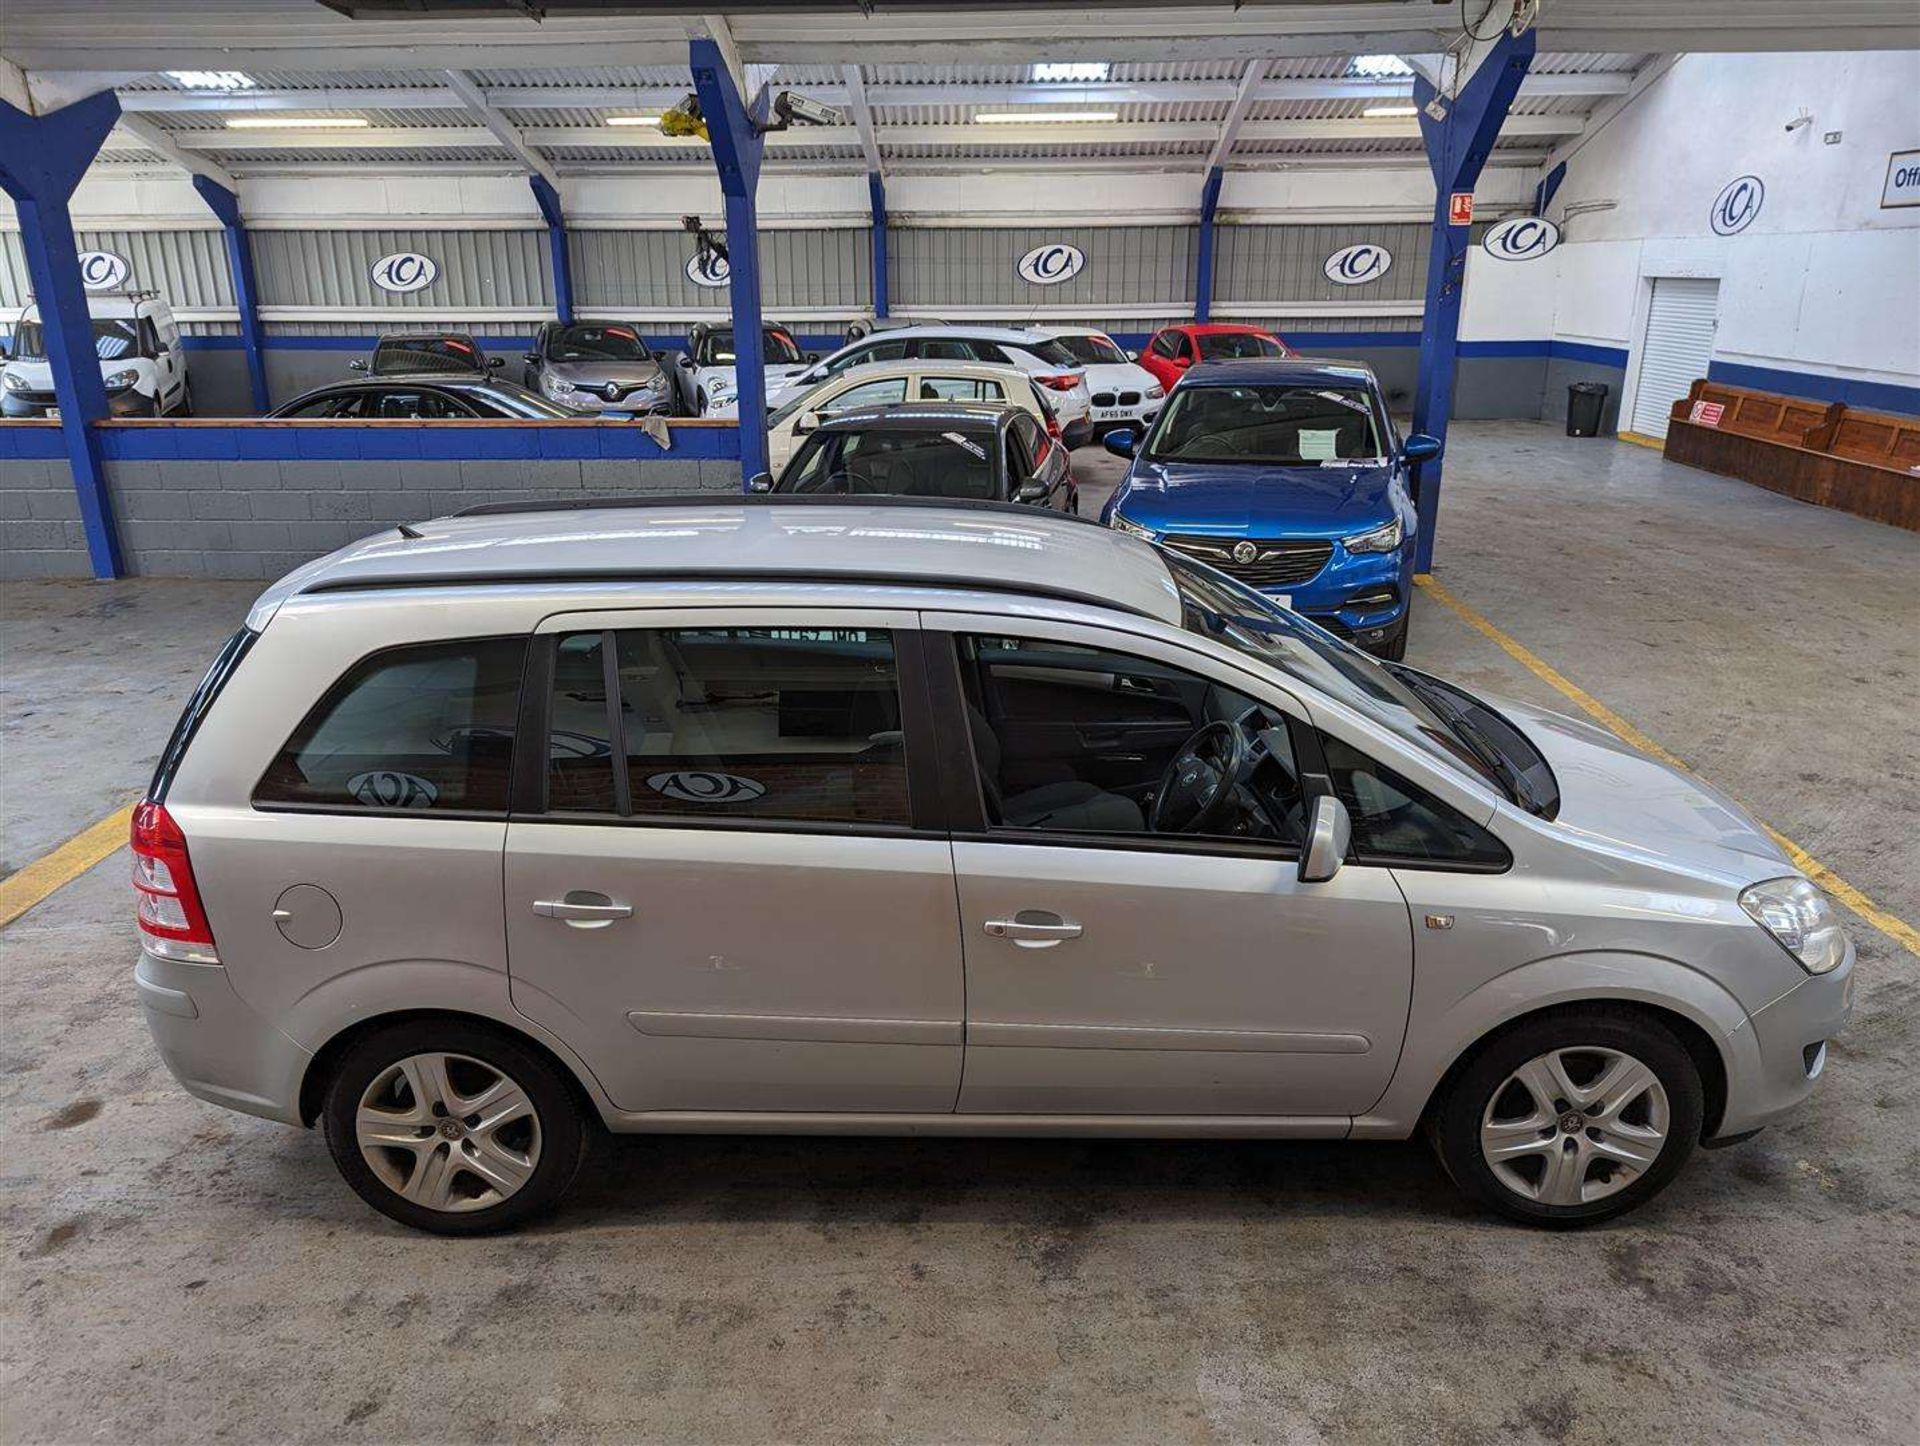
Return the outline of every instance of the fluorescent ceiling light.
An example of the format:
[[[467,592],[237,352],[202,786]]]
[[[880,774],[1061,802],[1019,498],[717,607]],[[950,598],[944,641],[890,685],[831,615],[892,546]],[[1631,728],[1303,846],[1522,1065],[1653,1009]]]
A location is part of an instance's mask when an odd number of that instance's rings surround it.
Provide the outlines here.
[[[1118,119],[1118,112],[1109,111],[1061,111],[1001,112],[978,114],[974,116],[974,122],[986,124],[1053,123],[1090,123],[1111,122]]]
[[[183,87],[190,89],[228,92],[255,88],[256,82],[243,72],[232,70],[184,70],[164,72],[167,76]]]
[[[1411,117],[1418,114],[1417,108],[1411,104],[1403,105],[1381,105],[1365,107],[1362,113],[1365,118]]]
[[[269,130],[292,129],[355,129],[369,127],[369,121],[362,117],[291,117],[266,115],[257,116],[230,117],[225,122],[226,128]]]
[[[640,115],[623,115],[607,117],[603,123],[609,126],[637,127],[658,125],[662,118],[660,114],[642,114]]]
[[[1030,68],[1030,80],[1041,82],[1095,82],[1108,80],[1112,66],[1106,62],[1036,62]]]
[[[1346,74],[1351,77],[1381,79],[1410,77],[1413,73],[1412,67],[1398,55],[1377,54],[1356,56],[1350,60]]]

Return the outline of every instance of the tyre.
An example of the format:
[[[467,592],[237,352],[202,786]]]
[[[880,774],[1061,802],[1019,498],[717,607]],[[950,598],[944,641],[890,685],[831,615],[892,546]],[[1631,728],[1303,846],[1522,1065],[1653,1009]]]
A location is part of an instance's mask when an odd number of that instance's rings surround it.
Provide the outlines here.
[[[191,417],[195,415],[192,389],[190,382],[183,384],[182,397],[175,415],[182,417]]]
[[[696,391],[693,409],[691,415],[695,417],[705,417],[707,407],[707,398],[703,389]]]
[[[1397,633],[1379,651],[1378,656],[1390,661],[1404,661],[1408,636],[1410,629],[1410,615],[1404,619]]]
[[[1705,1100],[1698,1071],[1686,1048],[1660,1022],[1633,1010],[1596,1006],[1542,1015],[1494,1038],[1480,1048],[1437,1103],[1428,1129],[1444,1169],[1463,1192],[1504,1215],[1527,1223],[1562,1228],[1594,1224],[1630,1211],[1663,1189],[1682,1168],[1700,1136]]]
[[[376,1030],[352,1045],[340,1058],[327,1089],[321,1114],[328,1146],[346,1182],[373,1208],[404,1224],[442,1235],[471,1235],[510,1229],[554,1207],[572,1184],[583,1161],[588,1136],[582,1111],[568,1080],[545,1057],[512,1034],[481,1024],[452,1020],[404,1021]]]

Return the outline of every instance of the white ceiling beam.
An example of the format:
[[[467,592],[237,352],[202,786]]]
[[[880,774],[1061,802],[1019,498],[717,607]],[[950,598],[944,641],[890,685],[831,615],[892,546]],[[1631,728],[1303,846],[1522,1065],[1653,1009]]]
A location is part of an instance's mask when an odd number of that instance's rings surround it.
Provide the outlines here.
[[[1270,61],[1257,59],[1248,64],[1239,81],[1236,94],[1218,128],[1218,132],[1206,163],[1207,170],[1222,166],[1233,148],[1253,104],[1256,91],[1266,74]]]
[[[884,174],[883,162],[861,69],[857,64],[841,68],[848,98],[845,103],[858,135],[870,174],[880,176]]]
[[[444,74],[448,87],[462,102],[464,106],[485,128],[530,174],[539,175],[558,190],[559,178],[546,161],[525,141],[519,128],[488,104],[478,84],[464,71],[448,70]]]
[[[204,176],[231,191],[238,191],[238,183],[231,173],[207,155],[190,152],[175,144],[174,136],[146,117],[122,113],[115,127],[131,137],[142,147],[158,154],[166,160],[190,173]]]

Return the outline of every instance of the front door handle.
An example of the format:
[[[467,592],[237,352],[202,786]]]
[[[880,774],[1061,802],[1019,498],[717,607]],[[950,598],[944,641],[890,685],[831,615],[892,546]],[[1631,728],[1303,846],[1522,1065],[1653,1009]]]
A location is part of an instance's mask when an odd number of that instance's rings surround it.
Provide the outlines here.
[[[586,891],[571,891],[560,900],[541,900],[533,902],[532,911],[537,916],[559,919],[576,928],[602,928],[618,920],[629,918],[633,913],[632,906],[612,901],[607,895]]]
[[[1053,947],[1064,941],[1081,937],[1084,931],[1082,925],[1065,919],[1056,914],[1039,911],[1023,911],[1012,918],[988,920],[983,927],[990,937],[1007,939],[1024,948],[1042,948]]]

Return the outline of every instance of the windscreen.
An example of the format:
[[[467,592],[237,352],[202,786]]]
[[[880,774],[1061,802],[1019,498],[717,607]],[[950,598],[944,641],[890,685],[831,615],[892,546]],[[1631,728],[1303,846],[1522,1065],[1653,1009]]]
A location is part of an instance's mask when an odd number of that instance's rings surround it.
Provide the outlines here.
[[[1124,364],[1127,359],[1124,352],[1107,336],[1095,334],[1074,334],[1056,338],[1058,344],[1070,353],[1076,362],[1084,364]]]
[[[1254,333],[1202,333],[1195,337],[1202,361],[1282,357],[1286,355],[1285,349],[1274,338]]]
[[[1296,465],[1379,459],[1383,453],[1369,391],[1360,387],[1291,384],[1189,385],[1176,388],[1146,444],[1148,460]]]
[[[547,359],[558,362],[586,362],[597,361],[642,362],[651,358],[650,350],[631,327],[617,325],[574,325],[557,329],[549,340],[546,352]]]
[[[112,319],[94,318],[91,324],[95,351],[101,361],[114,361],[129,357],[150,354],[142,345],[139,325],[131,318]],[[24,359],[40,359],[45,357],[44,324],[35,320],[21,322],[14,333],[13,356]]]
[[[778,491],[990,500],[995,496],[991,449],[995,439],[991,429],[952,427],[937,431],[877,430],[817,434],[783,475]]]
[[[728,366],[736,363],[736,352],[732,327],[709,330],[701,339],[696,360],[701,366]],[[768,327],[763,331],[763,361],[770,365],[788,365],[803,363],[804,357],[791,334],[782,328]]]
[[[476,342],[464,336],[437,336],[400,337],[383,340],[377,344],[369,370],[377,375],[436,373],[470,373],[487,369]]]

